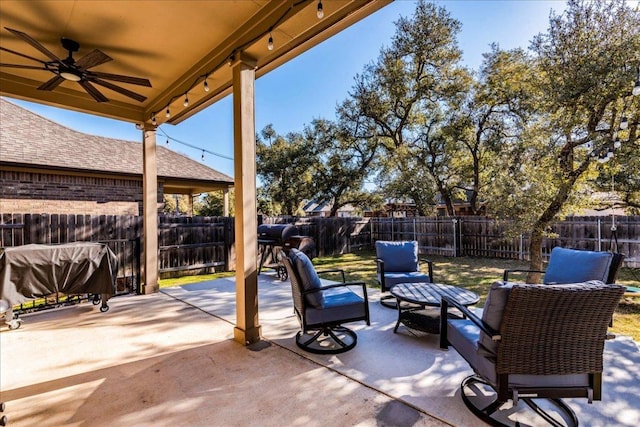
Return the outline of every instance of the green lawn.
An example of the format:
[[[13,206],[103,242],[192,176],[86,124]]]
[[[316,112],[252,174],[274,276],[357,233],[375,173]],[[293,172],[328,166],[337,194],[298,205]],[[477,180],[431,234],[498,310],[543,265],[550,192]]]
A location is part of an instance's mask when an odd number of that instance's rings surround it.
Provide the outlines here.
[[[527,262],[496,259],[462,257],[456,258],[437,256],[428,257],[434,264],[434,281],[455,285],[469,289],[479,294],[481,298],[478,306],[482,307],[486,298],[489,286],[496,280],[502,280],[503,269],[527,268]],[[372,286],[376,284],[375,273],[374,251],[363,251],[339,256],[315,258],[313,262],[317,270],[340,268],[345,270],[348,281],[363,281]],[[632,336],[636,341],[640,341],[640,297],[623,299],[614,316],[614,322],[611,331],[619,334]],[[218,273],[213,275],[191,276],[175,279],[169,279],[161,280],[160,286],[174,286],[233,275],[233,273]],[[617,282],[625,285],[640,286],[640,269],[622,268],[619,274]]]

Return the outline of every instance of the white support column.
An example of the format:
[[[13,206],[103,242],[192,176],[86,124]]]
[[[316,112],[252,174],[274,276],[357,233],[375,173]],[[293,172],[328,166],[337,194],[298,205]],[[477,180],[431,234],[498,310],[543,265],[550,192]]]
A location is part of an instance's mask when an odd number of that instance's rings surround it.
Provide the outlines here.
[[[247,345],[260,340],[261,328],[258,318],[257,257],[256,157],[255,138],[255,100],[254,95],[255,73],[255,61],[238,55],[232,64],[233,80],[234,147],[235,213],[236,277],[236,305],[237,319],[233,338],[238,342]]]
[[[157,173],[156,142],[156,131],[154,126],[146,125],[143,132],[143,227],[144,231],[143,239],[144,267],[142,293],[149,294],[157,292],[159,288],[158,283],[158,196]]]

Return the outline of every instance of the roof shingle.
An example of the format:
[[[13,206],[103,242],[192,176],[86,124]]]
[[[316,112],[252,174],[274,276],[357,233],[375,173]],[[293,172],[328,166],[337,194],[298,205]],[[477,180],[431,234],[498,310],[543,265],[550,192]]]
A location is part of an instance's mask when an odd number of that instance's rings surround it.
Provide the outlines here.
[[[0,98],[0,162],[34,166],[62,168],[100,172],[132,174],[143,175],[142,142],[128,141],[86,134],[73,130]],[[233,178],[167,148],[157,144],[157,166],[159,178],[186,179],[233,184]]]

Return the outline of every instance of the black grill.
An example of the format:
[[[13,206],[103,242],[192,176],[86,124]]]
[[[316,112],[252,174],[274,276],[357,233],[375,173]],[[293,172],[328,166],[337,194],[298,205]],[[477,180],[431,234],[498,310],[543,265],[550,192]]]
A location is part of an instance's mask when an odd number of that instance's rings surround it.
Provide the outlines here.
[[[282,264],[278,261],[278,253],[281,248],[286,254],[292,248],[296,248],[302,250],[311,260],[315,255],[315,244],[312,238],[308,236],[301,236],[297,227],[291,224],[261,224],[257,229],[260,260],[258,273],[259,275],[263,266],[275,269],[280,279],[286,279],[286,270]]]

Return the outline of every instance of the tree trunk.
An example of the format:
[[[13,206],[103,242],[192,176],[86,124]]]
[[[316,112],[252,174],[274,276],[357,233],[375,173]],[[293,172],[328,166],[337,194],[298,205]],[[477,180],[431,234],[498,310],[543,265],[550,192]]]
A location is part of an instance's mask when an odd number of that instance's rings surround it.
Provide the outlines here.
[[[534,270],[542,270],[542,244],[544,227],[540,227],[538,222],[532,231],[530,245],[529,247],[530,259],[529,269]],[[541,279],[541,273],[531,272],[527,274],[526,283],[540,283]]]

